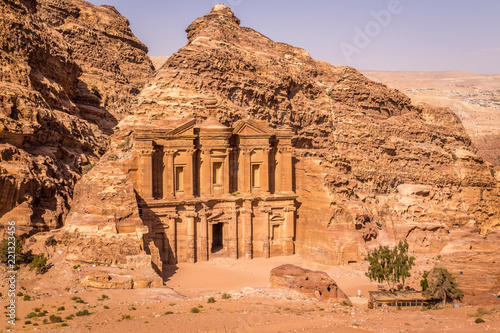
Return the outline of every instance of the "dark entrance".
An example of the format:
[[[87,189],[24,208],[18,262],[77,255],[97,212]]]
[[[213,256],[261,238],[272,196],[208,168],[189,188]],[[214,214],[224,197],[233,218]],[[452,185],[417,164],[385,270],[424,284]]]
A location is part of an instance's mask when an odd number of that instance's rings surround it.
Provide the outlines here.
[[[216,223],[218,224],[213,224],[212,229],[212,245],[211,252],[214,253],[219,251],[223,249],[223,223]]]

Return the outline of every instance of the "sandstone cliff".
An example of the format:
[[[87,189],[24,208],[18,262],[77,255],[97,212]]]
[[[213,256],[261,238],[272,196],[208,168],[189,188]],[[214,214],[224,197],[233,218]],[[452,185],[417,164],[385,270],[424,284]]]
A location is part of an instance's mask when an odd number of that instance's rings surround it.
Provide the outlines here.
[[[0,55],[1,61],[0,90],[0,222],[16,220],[20,234],[62,226],[65,216],[68,212],[74,185],[84,171],[97,162],[106,150],[108,136],[122,115],[127,112],[130,100],[136,94],[152,72],[152,65],[146,54],[147,48],[136,39],[128,27],[128,22],[112,7],[97,7],[80,0],[62,1],[2,0],[0,11]]]
[[[397,91],[369,80],[352,68],[336,66],[312,59],[306,51],[281,43],[276,43],[254,30],[240,26],[240,22],[226,6],[216,6],[209,14],[197,19],[187,28],[188,44],[170,57],[151,83],[147,85],[138,98],[139,104],[134,114],[117,126],[125,132],[133,129],[134,124],[160,124],[162,119],[191,116],[205,117],[203,101],[213,95],[218,101],[218,119],[229,126],[241,118],[250,117],[267,121],[273,126],[290,125],[294,131],[296,190],[300,203],[297,216],[296,251],[302,255],[333,264],[359,260],[371,245],[405,238],[411,241],[412,249],[421,252],[439,252],[449,240],[449,231],[472,221],[484,233],[499,229],[500,203],[499,183],[488,163],[475,154],[475,150],[460,121],[449,109],[413,105],[408,97]]]
[[[171,56],[138,97],[133,115],[125,117],[115,129],[109,151],[95,170],[85,176],[70,215],[65,229],[77,233],[81,230],[96,232],[95,236],[128,239],[134,229],[137,236],[142,231],[134,208],[113,211],[106,199],[112,197],[114,202],[131,204],[136,200],[129,181],[118,169],[133,175],[132,133],[137,125],[154,128],[176,118],[193,117],[204,118],[208,115],[203,103],[214,96],[218,102],[217,120],[227,125],[248,117],[266,121],[273,127],[288,125],[294,130],[294,151],[295,191],[299,195],[295,241],[296,253],[308,258],[330,264],[343,264],[359,261],[370,248],[380,243],[391,244],[400,239],[408,239],[412,252],[437,253],[466,225],[473,225],[471,233],[488,233],[500,228],[500,176],[490,172],[490,165],[475,154],[475,149],[458,118],[448,109],[413,105],[408,97],[401,93],[369,80],[352,68],[335,66],[312,59],[306,51],[281,43],[276,43],[254,30],[243,27],[228,7],[218,5],[204,17],[196,19],[187,29],[188,44]],[[155,263],[155,248],[147,246]],[[93,256],[105,263],[107,256]],[[142,250],[135,237],[135,246]],[[127,227],[121,232],[119,225]]]

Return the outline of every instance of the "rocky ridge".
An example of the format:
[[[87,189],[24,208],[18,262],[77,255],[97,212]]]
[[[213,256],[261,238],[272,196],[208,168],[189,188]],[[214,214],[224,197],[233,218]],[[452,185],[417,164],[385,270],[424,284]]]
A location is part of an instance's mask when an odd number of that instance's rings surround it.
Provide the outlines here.
[[[108,189],[116,194],[116,202],[130,203],[137,199],[130,189],[131,182],[121,176],[130,172],[131,161],[137,157],[130,149],[133,140],[131,135],[136,127],[155,128],[172,119],[188,117],[206,118],[205,101],[214,97],[218,100],[217,119],[228,126],[246,117],[267,121],[273,128],[289,124],[294,132],[295,190],[299,196],[295,242],[297,254],[329,264],[346,264],[359,261],[370,248],[379,244],[393,244],[400,239],[408,239],[413,252],[438,253],[453,239],[453,232],[462,230],[466,225],[473,225],[471,234],[487,234],[500,228],[500,175],[490,173],[490,165],[475,154],[475,150],[460,121],[449,109],[413,105],[407,96],[382,84],[372,82],[352,68],[334,66],[312,59],[306,51],[281,43],[276,43],[254,30],[240,26],[240,22],[228,7],[219,4],[207,15],[194,21],[187,29],[189,43],[170,58],[140,94],[133,114],[124,118],[115,129],[109,151],[93,171],[83,177],[82,186],[69,216],[79,216],[68,220],[64,229],[77,233],[81,230],[93,230],[94,239],[106,237],[132,240],[139,251],[149,251],[139,240],[140,228],[134,208],[111,215],[106,201]],[[106,256],[95,256],[95,261],[106,263]],[[120,231],[120,224],[136,230]],[[97,194],[87,198],[87,193]]]
[[[19,233],[30,234],[37,231],[61,227],[69,210],[74,185],[84,172],[97,162],[107,149],[107,138],[112,132],[112,128],[127,111],[130,101],[152,72],[152,65],[146,54],[147,48],[137,40],[128,27],[128,21],[110,6],[98,7],[80,0],[64,1],[3,0],[0,4],[1,57],[2,61],[0,80],[0,220],[2,224],[9,220],[16,221]]]

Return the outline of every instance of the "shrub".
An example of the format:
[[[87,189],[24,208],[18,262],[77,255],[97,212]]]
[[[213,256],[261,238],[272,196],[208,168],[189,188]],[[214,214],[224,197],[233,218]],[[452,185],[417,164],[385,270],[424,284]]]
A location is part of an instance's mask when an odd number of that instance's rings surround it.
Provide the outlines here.
[[[95,85],[94,84],[91,88],[91,92],[97,97],[100,99],[103,97],[101,96],[99,88]]]
[[[104,306],[103,308],[105,309],[109,309],[109,306],[105,305]]]
[[[38,271],[39,273],[46,264],[48,259],[44,257],[44,254],[40,254],[42,255],[35,255],[33,258],[33,259],[29,265],[30,270],[36,269],[37,273]]]
[[[425,297],[431,297],[439,299],[442,299],[445,304],[448,299],[456,299],[460,300],[463,296],[463,292],[459,289],[454,277],[444,268],[439,267],[434,267],[426,276],[428,283],[428,287],[424,292]]]
[[[222,295],[222,299],[230,299],[231,297],[232,296],[228,293],[223,293]]]
[[[62,327],[69,326],[69,324],[67,323],[62,323],[61,325]]]
[[[29,321],[25,321],[25,325],[28,325],[32,323],[32,322],[28,320]]]
[[[74,315],[70,315],[65,317],[66,320],[70,320],[74,318]]]
[[[70,299],[73,300],[77,303],[83,304],[87,303],[84,300],[77,296],[75,296]]]
[[[164,315],[169,315],[174,313],[172,311],[168,311],[164,313],[166,314]]]
[[[200,309],[196,307],[192,307],[194,308],[191,308],[190,312],[193,313],[199,313],[200,311]]]
[[[65,309],[65,307],[63,306],[59,307],[58,306],[57,311],[64,311]]]
[[[10,253],[9,248],[10,247],[8,238],[5,238],[1,241],[0,246],[0,261],[5,264],[8,264],[9,257],[8,257]],[[23,248],[22,239],[16,236],[15,237],[15,243],[14,254],[16,259],[16,263],[20,263],[24,262],[25,258],[25,256],[22,251]]]
[[[209,299],[208,297],[207,303],[211,304],[209,303],[215,303],[215,298],[214,297],[210,297]]]
[[[481,323],[485,323],[485,320],[481,318],[476,318],[475,323],[477,324]]]
[[[82,175],[84,175],[91,171],[95,165],[96,164],[87,164],[82,167]],[[75,269],[79,267],[81,265],[76,265],[78,266],[74,266]]]
[[[59,316],[55,316],[57,315],[52,314],[49,318],[52,323],[59,323],[63,321],[61,317]]]
[[[76,312],[76,316],[89,316],[91,313],[86,309],[84,309],[84,310]]]
[[[18,292],[16,295],[16,296],[21,297],[24,295],[22,292]]]
[[[133,318],[129,315],[122,315],[122,320],[130,320]]]
[[[26,301],[30,301],[31,299],[32,298],[28,295],[24,295],[23,300]]]
[[[27,319],[33,318],[37,316],[37,314],[33,312],[28,313],[25,317]]]

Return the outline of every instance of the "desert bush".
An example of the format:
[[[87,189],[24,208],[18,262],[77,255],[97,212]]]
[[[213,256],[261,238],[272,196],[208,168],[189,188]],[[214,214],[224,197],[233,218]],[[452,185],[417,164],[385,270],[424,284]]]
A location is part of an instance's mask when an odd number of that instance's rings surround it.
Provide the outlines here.
[[[199,313],[200,311],[200,309],[196,307],[192,307],[194,308],[191,308],[190,312],[193,313]]]
[[[223,293],[221,297],[223,298],[221,299],[229,299],[231,298],[231,294],[227,293]]]
[[[89,316],[91,313],[86,309],[84,309],[84,310],[76,312],[76,316]]]
[[[209,303],[215,303],[215,298],[214,297],[210,297],[209,299],[208,297],[207,303],[211,304]]]
[[[63,321],[61,317],[59,316],[55,316],[57,315],[52,314],[49,318],[52,323],[59,323]]]
[[[14,253],[16,261],[16,265],[17,265],[24,262],[25,260],[25,256],[23,252],[23,243],[22,239],[16,236],[15,237],[15,244],[14,249],[10,248],[13,242],[9,242],[8,238],[5,238],[1,241],[0,246],[0,262],[6,264],[8,264],[9,256],[9,254],[12,254],[12,250],[14,250]]]
[[[475,323],[477,324],[481,323],[485,323],[485,320],[481,318],[476,318]]]
[[[44,254],[40,254],[42,255],[35,255],[33,258],[33,259],[29,265],[30,270],[36,269],[37,273],[38,271],[39,273],[46,264],[48,259],[44,257]]]

